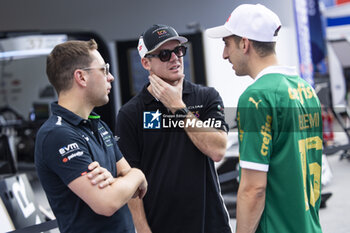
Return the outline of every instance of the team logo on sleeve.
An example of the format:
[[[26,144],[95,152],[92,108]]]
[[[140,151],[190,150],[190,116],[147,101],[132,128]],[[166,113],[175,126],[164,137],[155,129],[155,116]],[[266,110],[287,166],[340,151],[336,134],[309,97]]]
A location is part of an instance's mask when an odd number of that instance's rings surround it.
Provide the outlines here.
[[[143,113],[143,128],[146,129],[160,129],[161,127],[161,114],[158,109],[157,111],[147,111]]]
[[[64,156],[66,154],[80,149],[77,143],[72,143],[70,144],[69,144],[59,149],[59,152],[61,156]]]
[[[62,160],[64,164],[65,163],[66,163],[72,159],[84,155],[84,152],[80,149],[78,144],[76,143],[72,143],[65,146],[64,146],[58,150],[60,154],[63,158]]]
[[[68,156],[63,158],[62,160],[65,164],[66,163],[72,159],[78,157],[82,156],[83,154],[84,156],[84,152],[83,151],[80,151],[73,153]]]
[[[261,126],[261,132],[260,132],[263,138],[262,137],[261,153],[263,156],[267,156],[269,151],[269,145],[272,139],[271,127],[272,121],[272,117],[269,115],[267,115],[265,124]]]
[[[253,99],[255,98],[249,97],[248,101],[252,102],[255,106],[257,110],[258,108],[258,106],[261,101],[262,103],[262,100],[258,100],[257,102]]]
[[[219,104],[218,106],[217,104],[217,108],[220,112],[224,113],[224,107]]]
[[[223,117],[225,116],[224,113],[224,107],[223,106],[219,104],[218,106],[217,104],[217,111],[218,109],[217,113]]]
[[[239,133],[239,139],[242,143],[243,139],[244,132],[241,126],[240,116],[240,112],[238,110],[237,114],[237,118]]]

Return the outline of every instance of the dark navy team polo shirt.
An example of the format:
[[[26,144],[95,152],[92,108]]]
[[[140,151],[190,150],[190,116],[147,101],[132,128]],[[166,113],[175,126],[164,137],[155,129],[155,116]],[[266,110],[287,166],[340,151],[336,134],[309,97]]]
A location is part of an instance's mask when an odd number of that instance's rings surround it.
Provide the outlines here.
[[[37,133],[35,149],[35,163],[38,175],[46,194],[51,207],[57,219],[59,228],[61,232],[70,232],[74,233],[83,232],[94,232],[99,233],[104,232],[129,232],[135,232],[132,217],[126,204],[109,218],[95,213],[91,208],[68,188],[68,184],[72,181],[88,172],[88,165],[94,161],[98,161],[101,166],[109,170],[115,178],[117,173],[116,168],[116,163],[123,157],[117,146],[112,133],[106,124],[100,120],[98,115],[92,113],[88,120],[82,118],[55,103],[51,104],[52,115],[43,125]]]
[[[171,118],[172,113],[167,110],[161,102],[156,100],[148,91],[146,85],[141,92],[121,108],[117,117],[117,132],[119,148],[131,166],[139,168],[144,172],[148,182],[148,191],[143,200],[147,219],[153,233],[226,233],[231,232],[229,225],[229,217],[224,205],[213,161],[196,148],[182,127],[167,127],[172,124],[177,124],[175,119]],[[221,123],[215,127],[224,130],[228,129],[224,119],[223,106],[221,98],[215,89],[194,84],[185,80],[183,88],[183,100],[189,110],[201,120],[215,119]],[[162,123],[165,118],[165,124]]]

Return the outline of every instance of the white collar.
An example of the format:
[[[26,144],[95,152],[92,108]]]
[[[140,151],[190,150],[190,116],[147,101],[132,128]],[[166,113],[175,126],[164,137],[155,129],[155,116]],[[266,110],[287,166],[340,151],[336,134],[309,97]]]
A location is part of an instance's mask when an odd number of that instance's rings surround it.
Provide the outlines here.
[[[296,68],[291,66],[283,66],[278,65],[274,66],[270,66],[265,68],[261,71],[259,73],[254,80],[254,82],[258,80],[258,79],[264,75],[271,73],[278,73],[288,75],[298,75],[296,71]]]

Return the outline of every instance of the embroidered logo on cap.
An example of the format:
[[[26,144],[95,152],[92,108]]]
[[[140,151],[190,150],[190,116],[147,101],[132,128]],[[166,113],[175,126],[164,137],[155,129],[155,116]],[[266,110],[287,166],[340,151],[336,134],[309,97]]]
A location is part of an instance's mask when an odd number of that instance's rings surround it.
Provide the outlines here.
[[[281,25],[275,30],[274,35],[274,36],[278,36],[278,33],[281,28]]]
[[[160,30],[156,32],[158,33],[157,34],[160,36],[165,34],[168,32],[165,30]]]

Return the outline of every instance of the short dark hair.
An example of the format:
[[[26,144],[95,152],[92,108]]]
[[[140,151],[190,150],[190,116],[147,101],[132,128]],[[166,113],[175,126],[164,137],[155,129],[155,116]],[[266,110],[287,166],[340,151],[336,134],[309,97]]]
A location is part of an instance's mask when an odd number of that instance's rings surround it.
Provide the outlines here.
[[[98,46],[94,39],[87,41],[68,41],[55,46],[55,47],[52,51],[47,58],[46,71],[48,78],[50,82],[54,87],[58,95],[61,91],[68,90],[72,87],[73,82],[73,74],[76,69],[83,68],[89,66],[93,60],[91,56],[90,51],[97,50]]]
[[[252,43],[253,47],[257,53],[260,57],[265,57],[272,54],[275,54],[275,48],[276,42],[262,42],[254,40],[249,39]],[[238,46],[240,41],[241,41],[242,37],[236,35],[232,35],[233,38],[237,46]]]

